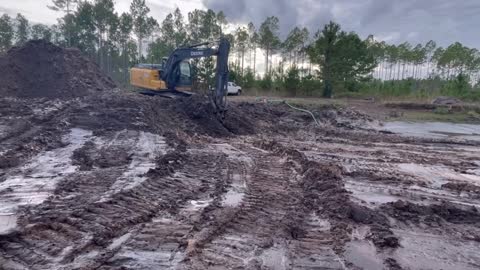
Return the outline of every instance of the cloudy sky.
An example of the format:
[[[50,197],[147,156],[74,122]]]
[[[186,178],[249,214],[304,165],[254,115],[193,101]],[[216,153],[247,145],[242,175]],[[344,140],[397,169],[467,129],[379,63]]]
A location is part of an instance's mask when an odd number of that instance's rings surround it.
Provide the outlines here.
[[[369,34],[373,34],[379,39],[395,43],[406,41],[414,43],[419,42],[425,42],[432,39],[444,46],[455,41],[459,41],[470,47],[480,47],[480,37],[478,30],[480,23],[480,0],[146,0],[152,11],[152,15],[160,21],[177,6],[185,13],[197,8],[210,8],[216,11],[223,10],[231,22],[240,23],[254,22],[257,26],[268,16],[274,15],[279,17],[282,35],[286,35],[290,29],[296,25],[308,27],[313,33],[330,20],[334,20],[341,24],[345,30],[358,32],[361,36],[365,37]],[[13,14],[20,12],[27,16],[31,21],[53,24],[59,15],[45,7],[50,0],[0,0],[0,14],[6,13]],[[116,0],[116,9],[120,12],[128,10],[130,0]]]

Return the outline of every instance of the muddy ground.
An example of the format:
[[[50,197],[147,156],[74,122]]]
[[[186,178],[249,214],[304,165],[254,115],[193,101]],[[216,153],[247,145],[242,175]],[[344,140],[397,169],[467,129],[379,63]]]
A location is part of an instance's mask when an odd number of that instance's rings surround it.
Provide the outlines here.
[[[480,212],[480,142],[445,138],[412,138],[378,131],[378,122],[372,117],[347,109],[340,109],[333,106],[310,107],[321,124],[317,126],[310,116],[289,109],[286,105],[231,101],[225,125],[217,120],[200,96],[176,102],[117,91],[113,91],[75,99],[22,99],[13,97],[0,99],[0,269],[478,269],[480,265]]]
[[[330,105],[308,105],[318,123],[309,114],[291,109],[285,104],[230,99],[226,119],[222,122],[217,119],[207,98],[200,95],[174,100],[143,96],[117,89],[95,64],[75,50],[62,49],[41,41],[34,41],[21,48],[14,48],[0,59],[0,109],[0,269],[386,269],[480,269],[480,192],[480,138],[474,126],[450,126],[473,132],[431,132],[429,128],[393,123],[382,127],[378,113],[361,113],[352,108]],[[32,61],[32,55],[38,55],[39,61]]]

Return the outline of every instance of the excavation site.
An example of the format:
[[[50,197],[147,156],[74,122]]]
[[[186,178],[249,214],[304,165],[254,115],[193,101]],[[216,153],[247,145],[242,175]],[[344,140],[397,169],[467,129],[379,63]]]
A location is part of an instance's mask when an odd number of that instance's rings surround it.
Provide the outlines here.
[[[367,100],[363,106],[340,106],[332,103],[295,105],[266,98],[227,97],[225,119],[217,116],[209,98],[201,93],[175,99],[145,95],[119,88],[98,66],[78,50],[62,48],[44,41],[30,41],[23,46],[13,48],[0,59],[0,269],[200,269],[480,269],[480,131],[452,133],[444,132],[422,133],[421,126],[401,126],[394,122],[386,123],[376,114],[363,109],[370,106]]]

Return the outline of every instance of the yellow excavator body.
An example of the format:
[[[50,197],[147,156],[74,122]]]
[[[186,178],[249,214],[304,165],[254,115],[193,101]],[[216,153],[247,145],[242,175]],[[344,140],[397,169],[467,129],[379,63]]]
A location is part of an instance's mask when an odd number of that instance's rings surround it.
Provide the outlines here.
[[[165,82],[160,79],[159,70],[139,67],[135,67],[130,70],[130,82],[132,86],[140,88],[145,89],[156,91],[164,90],[167,88]]]
[[[167,85],[165,81],[161,79],[161,73],[163,70],[164,63],[160,64],[140,64],[130,69],[130,84],[134,87],[141,90],[143,93],[150,94],[162,94],[169,91]],[[182,62],[180,66],[180,71],[181,73],[179,77],[180,79],[179,83],[176,87],[176,91],[181,92],[187,93],[192,90],[192,86],[190,64],[187,62]]]

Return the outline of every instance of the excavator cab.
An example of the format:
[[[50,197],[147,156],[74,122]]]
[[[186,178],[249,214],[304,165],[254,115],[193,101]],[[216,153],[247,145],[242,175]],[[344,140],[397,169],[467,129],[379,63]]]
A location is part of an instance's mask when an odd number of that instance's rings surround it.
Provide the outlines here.
[[[175,71],[176,75],[177,85],[176,89],[179,93],[172,93],[167,87],[165,81],[161,80],[167,58],[163,58],[161,64],[138,64],[130,70],[130,81],[131,85],[139,89],[141,94],[150,95],[158,95],[172,98],[176,96],[186,96],[191,95],[192,85],[192,76],[191,67],[189,61],[183,61],[178,65],[178,69]]]

